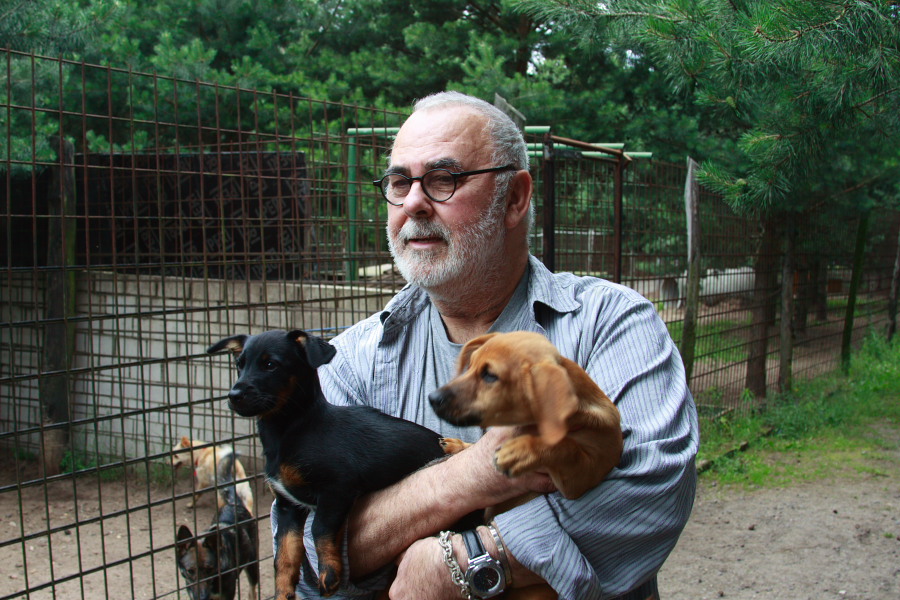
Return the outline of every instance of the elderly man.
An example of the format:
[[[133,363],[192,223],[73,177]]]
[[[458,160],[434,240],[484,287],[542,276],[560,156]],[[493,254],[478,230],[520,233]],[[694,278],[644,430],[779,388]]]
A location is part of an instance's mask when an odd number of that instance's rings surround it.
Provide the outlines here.
[[[419,423],[448,436],[475,442],[470,448],[357,502],[347,527],[347,577],[341,592],[344,597],[371,597],[386,566],[398,565],[389,593],[393,599],[456,599],[462,591],[476,597],[547,581],[562,599],[655,598],[657,571],[673,547],[690,513],[696,485],[697,418],[680,357],[653,305],[628,288],[595,278],[551,273],[528,252],[532,185],[525,142],[513,122],[490,104],[462,94],[447,92],[421,99],[396,136],[385,177],[377,182],[388,205],[387,235],[394,261],[408,283],[381,311],[334,338],[338,356],[319,371],[326,396],[332,403],[365,404]],[[546,476],[538,474],[508,479],[492,466],[493,451],[511,434],[509,428],[460,428],[439,420],[429,406],[426,395],[454,376],[455,360],[463,343],[488,331],[538,331],[587,371],[620,409],[625,445],[622,460],[605,481],[576,501],[557,494]],[[539,498],[497,516],[494,522],[475,531],[484,548],[464,542],[461,534],[435,537],[472,510],[492,506],[528,491],[540,492]],[[484,566],[488,588],[480,589],[450,575],[454,559],[464,573],[476,557],[474,573]],[[301,597],[316,597],[314,588],[301,584]],[[308,540],[308,556],[316,555]]]

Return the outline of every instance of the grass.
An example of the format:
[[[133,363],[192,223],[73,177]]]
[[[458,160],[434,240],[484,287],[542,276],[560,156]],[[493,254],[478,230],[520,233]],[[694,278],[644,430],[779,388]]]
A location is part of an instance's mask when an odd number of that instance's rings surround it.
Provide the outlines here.
[[[696,343],[696,359],[715,359],[727,363],[742,362],[747,359],[747,342],[738,332],[746,330],[750,320],[737,321],[731,320],[719,320],[717,321],[698,323],[695,335]],[[667,322],[667,327],[673,340],[680,347],[683,336],[683,320]]]
[[[854,355],[847,375],[837,373],[798,384],[794,392],[770,398],[766,411],[735,417],[726,416],[702,422],[700,460],[712,460],[712,466],[703,476],[724,484],[779,487],[793,482],[850,473],[889,477],[900,468],[900,343],[889,344],[883,337],[871,335]],[[743,440],[751,442],[748,450],[725,455]]]

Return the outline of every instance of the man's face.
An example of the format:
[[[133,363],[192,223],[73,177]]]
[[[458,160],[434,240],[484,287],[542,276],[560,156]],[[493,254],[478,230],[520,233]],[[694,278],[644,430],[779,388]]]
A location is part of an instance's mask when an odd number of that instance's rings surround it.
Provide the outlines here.
[[[402,206],[389,205],[387,227],[389,247],[399,270],[406,280],[427,289],[453,283],[464,284],[483,274],[500,260],[506,231],[504,226],[505,202],[494,202],[496,174],[485,174],[459,179],[453,197],[441,203],[431,201],[422,190],[420,182],[414,183]],[[484,130],[486,122],[484,118],[464,108],[445,108],[414,113],[397,134],[391,157],[390,171],[417,177],[434,168],[445,168],[455,172],[499,166],[491,163],[491,140]]]

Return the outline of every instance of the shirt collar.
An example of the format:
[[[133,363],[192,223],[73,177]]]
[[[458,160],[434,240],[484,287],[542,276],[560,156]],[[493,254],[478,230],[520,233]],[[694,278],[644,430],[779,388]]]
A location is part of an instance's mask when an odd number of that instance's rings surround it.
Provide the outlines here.
[[[535,256],[529,256],[529,269],[528,302],[534,318],[534,304],[540,303],[559,313],[573,312],[581,307],[581,303],[576,299],[575,278],[551,273]],[[389,301],[379,317],[383,327],[383,336],[387,336],[395,330],[404,326],[424,311],[430,301],[426,292],[417,286],[408,284]]]

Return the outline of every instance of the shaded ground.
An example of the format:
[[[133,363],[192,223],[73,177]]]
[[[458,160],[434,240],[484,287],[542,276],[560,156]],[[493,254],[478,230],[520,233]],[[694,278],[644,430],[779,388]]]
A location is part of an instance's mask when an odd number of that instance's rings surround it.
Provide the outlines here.
[[[862,464],[836,469],[828,479],[750,491],[713,485],[703,478],[691,520],[660,576],[662,600],[751,599],[801,600],[805,599],[894,600],[900,597],[900,428],[879,424],[874,431],[886,450],[860,459]],[[196,509],[187,507],[191,488],[189,476],[180,476],[172,483],[148,483],[144,477],[99,478],[93,475],[27,487],[15,487],[16,476],[9,459],[0,463],[0,598],[12,597],[53,598],[70,599],[122,596],[142,599],[187,597],[175,568],[174,536],[179,524],[186,523],[195,531],[205,529],[214,514],[214,494],[208,491]],[[268,511],[272,498],[258,485],[255,505],[263,517],[259,525],[263,599],[272,596],[272,561]],[[20,482],[37,478],[34,463],[20,464]],[[773,456],[776,461],[800,461],[793,455]],[[250,598],[242,575],[243,599]]]

